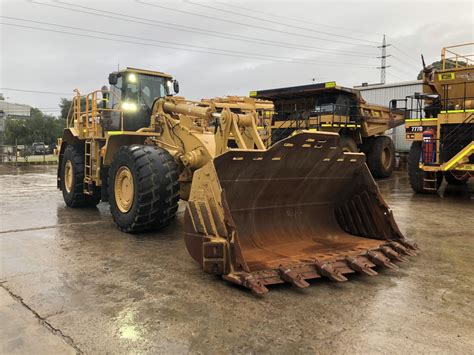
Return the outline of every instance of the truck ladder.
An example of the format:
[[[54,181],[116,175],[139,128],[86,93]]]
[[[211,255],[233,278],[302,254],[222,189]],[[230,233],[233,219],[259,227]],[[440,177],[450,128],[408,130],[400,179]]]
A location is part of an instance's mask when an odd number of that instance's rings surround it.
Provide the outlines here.
[[[92,145],[92,141],[90,140],[86,140],[85,142],[84,157],[84,193],[87,194],[92,194],[93,192],[93,156],[91,151]]]
[[[438,189],[438,184],[437,173],[434,171],[426,171],[424,172],[423,181],[423,189],[426,190],[433,191],[437,191]]]

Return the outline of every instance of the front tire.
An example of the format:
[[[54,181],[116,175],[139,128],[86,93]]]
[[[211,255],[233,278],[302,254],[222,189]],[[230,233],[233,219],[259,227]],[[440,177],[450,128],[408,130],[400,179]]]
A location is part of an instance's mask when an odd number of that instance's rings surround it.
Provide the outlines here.
[[[68,145],[65,150],[61,163],[60,185],[64,200],[67,206],[72,207],[85,207],[96,206],[100,201],[100,188],[95,187],[92,195],[84,194],[84,154],[80,147],[72,145]]]
[[[387,136],[376,136],[371,144],[369,150],[367,153],[367,164],[373,176],[377,178],[385,178],[389,177],[392,173],[394,169],[395,165],[395,150],[393,142],[391,138]]]
[[[178,206],[179,196],[178,167],[172,156],[166,150],[155,146],[133,145],[121,147],[114,156],[109,172],[109,199],[111,214],[119,229],[125,232],[136,232],[161,228],[167,225],[175,216]]]

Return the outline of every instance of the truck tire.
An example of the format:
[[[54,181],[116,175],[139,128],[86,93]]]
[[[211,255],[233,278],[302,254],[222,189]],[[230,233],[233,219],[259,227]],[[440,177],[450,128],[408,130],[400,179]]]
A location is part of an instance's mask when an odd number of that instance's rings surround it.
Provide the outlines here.
[[[393,142],[390,137],[386,136],[378,136],[374,138],[374,139],[367,154],[367,164],[373,176],[377,178],[385,178],[389,177],[392,173],[394,169],[395,165],[395,150]]]
[[[108,189],[109,201],[111,214],[119,229],[125,232],[138,232],[153,229],[158,229],[167,225],[174,217],[178,208],[179,194],[178,167],[172,156],[165,149],[155,146],[135,145],[121,147],[114,156],[109,170]]]
[[[339,142],[339,144],[344,152],[358,152],[357,144],[353,138],[348,136],[341,136]]]
[[[422,142],[416,141],[412,143],[408,157],[408,173],[410,185],[416,193],[423,193],[427,194],[432,193],[436,193],[436,191],[423,189],[424,184],[423,180],[424,178],[424,174],[423,170],[419,168],[420,159],[422,152]],[[439,189],[442,181],[442,174],[437,173],[436,189]]]
[[[72,207],[87,207],[96,206],[100,201],[100,188],[96,187],[92,195],[84,194],[84,152],[80,147],[72,145],[67,145],[61,163],[60,170],[60,185],[64,200],[67,206]]]
[[[461,178],[454,174],[450,171],[446,171],[444,174],[445,179],[448,184],[453,185],[465,185],[469,179],[469,174],[466,174],[462,177]]]

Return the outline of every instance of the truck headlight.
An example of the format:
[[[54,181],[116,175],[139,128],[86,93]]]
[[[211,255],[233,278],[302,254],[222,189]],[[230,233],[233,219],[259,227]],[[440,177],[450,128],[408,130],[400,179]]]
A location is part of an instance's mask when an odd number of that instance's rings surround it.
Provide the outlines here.
[[[123,102],[121,106],[122,108],[122,110],[126,111],[133,112],[137,111],[137,104],[133,102]]]
[[[133,73],[132,73],[128,75],[127,79],[129,83],[135,83],[137,82],[137,78],[135,74]]]

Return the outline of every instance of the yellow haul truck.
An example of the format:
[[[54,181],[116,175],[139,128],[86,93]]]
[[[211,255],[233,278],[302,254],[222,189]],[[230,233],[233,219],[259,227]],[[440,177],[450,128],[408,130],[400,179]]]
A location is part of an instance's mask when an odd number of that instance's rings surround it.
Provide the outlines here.
[[[338,86],[335,82],[327,82],[315,84],[266,90],[251,91],[249,96],[273,101],[275,108],[275,114],[267,117],[264,128],[267,144],[272,144],[289,136],[300,129],[334,132],[340,134],[343,147],[346,151],[355,152],[360,151],[365,153],[367,157],[367,164],[374,177],[384,178],[390,176],[395,166],[395,152],[394,145],[390,137],[384,135],[386,131],[404,123],[402,114],[390,111],[388,107],[366,103],[358,90]]]
[[[413,190],[419,193],[436,193],[439,188],[444,177],[448,184],[465,184],[473,174],[474,166],[474,43],[466,44],[443,48],[441,55],[441,69],[436,69],[431,66],[426,67],[423,62],[423,93],[416,93],[403,99],[392,100],[390,105],[394,109],[405,114],[406,139],[412,141],[408,162],[410,183]]]
[[[169,75],[159,72],[128,68],[108,75],[110,86],[83,96],[76,92],[61,142],[58,170],[58,186],[67,205],[71,207],[95,206],[100,201],[109,203],[112,216],[119,229],[126,232],[137,232],[165,227],[176,214],[179,199],[187,201],[183,227],[186,246],[190,254],[205,271],[250,289],[258,295],[268,292],[267,285],[286,282],[298,287],[310,286],[306,280],[323,277],[336,281],[348,280],[344,275],[356,272],[368,275],[376,275],[375,266],[395,268],[394,262],[405,260],[404,255],[415,255],[416,245],[407,241],[398,228],[365,163],[365,154],[344,151],[337,133],[304,131],[280,141],[266,148],[258,133],[259,111],[268,109],[267,103],[247,98],[228,98],[194,101],[171,95],[179,86]]]

